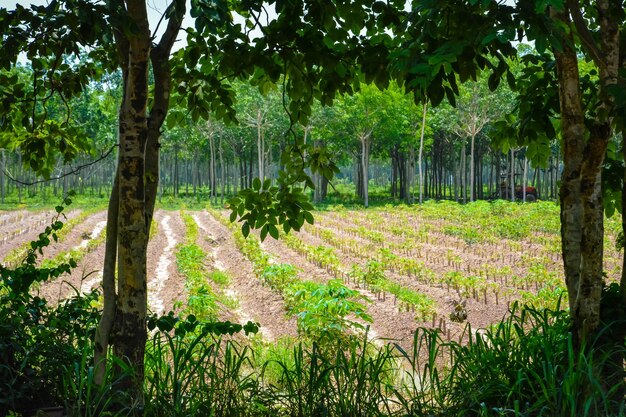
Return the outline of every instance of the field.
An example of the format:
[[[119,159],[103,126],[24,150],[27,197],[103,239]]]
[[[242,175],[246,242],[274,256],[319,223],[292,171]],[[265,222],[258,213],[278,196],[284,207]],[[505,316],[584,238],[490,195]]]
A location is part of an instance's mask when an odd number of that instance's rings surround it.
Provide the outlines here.
[[[385,206],[365,210],[331,206],[316,212],[314,225],[306,225],[301,232],[259,242],[255,235],[244,240],[237,225],[228,223],[228,212],[209,208],[202,210],[157,210],[148,250],[149,306],[152,312],[159,314],[172,310],[210,320],[251,321],[260,323],[260,337],[267,342],[308,332],[318,336],[330,330],[318,321],[336,314],[343,329],[369,326],[369,337],[381,343],[390,338],[408,349],[416,327],[437,328],[447,340],[462,340],[468,322],[472,329],[485,328],[501,320],[515,301],[553,308],[560,302],[566,304],[560,249],[558,207],[552,203],[521,204],[502,202],[477,202],[463,206],[448,202],[429,202],[421,206]],[[77,292],[86,292],[99,286],[106,219],[105,211],[73,209],[58,240],[43,253],[47,267],[71,256],[78,264],[71,274],[43,285],[38,291],[49,300],[60,300]],[[0,256],[7,265],[16,262],[25,247],[45,226],[52,212],[7,211],[0,215]],[[605,269],[610,278],[617,279],[621,273],[620,257],[614,246],[620,220],[613,218],[606,222]],[[339,313],[329,306],[349,299],[355,302]],[[310,298],[315,292],[321,299]]]

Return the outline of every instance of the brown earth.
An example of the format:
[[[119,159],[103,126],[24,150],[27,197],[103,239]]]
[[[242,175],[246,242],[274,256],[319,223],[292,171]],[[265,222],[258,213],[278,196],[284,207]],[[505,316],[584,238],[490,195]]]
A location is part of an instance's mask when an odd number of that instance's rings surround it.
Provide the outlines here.
[[[279,295],[273,292],[262,284],[255,276],[251,262],[246,259],[236,247],[231,231],[220,223],[207,212],[201,212],[196,214],[206,237],[214,244],[214,267],[224,271],[231,277],[231,284],[227,291],[239,300],[239,309],[236,313],[242,323],[251,320],[260,324],[261,334],[265,340],[271,341],[280,336],[297,336],[295,319],[286,317],[282,299]]]

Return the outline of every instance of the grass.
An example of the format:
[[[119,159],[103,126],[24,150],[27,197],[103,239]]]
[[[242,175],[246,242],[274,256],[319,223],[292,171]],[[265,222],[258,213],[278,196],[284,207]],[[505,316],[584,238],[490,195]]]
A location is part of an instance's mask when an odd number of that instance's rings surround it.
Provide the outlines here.
[[[413,347],[408,352],[392,342],[382,346],[373,345],[365,334],[348,345],[338,345],[327,354],[315,341],[282,339],[268,345],[258,341],[244,344],[209,334],[193,332],[182,335],[157,332],[148,341],[146,352],[145,415],[156,416],[210,415],[215,416],[394,416],[500,416],[523,417],[546,416],[624,416],[624,404],[611,404],[595,371],[607,358],[591,348],[580,354],[574,352],[567,313],[516,307],[509,317],[499,325],[477,332],[467,327],[466,343],[445,342],[437,330],[419,329],[415,332]],[[103,393],[92,387],[88,363],[81,362],[66,370],[71,381],[69,400],[89,405],[88,399],[93,398],[91,414],[96,404],[104,414],[109,403]]]

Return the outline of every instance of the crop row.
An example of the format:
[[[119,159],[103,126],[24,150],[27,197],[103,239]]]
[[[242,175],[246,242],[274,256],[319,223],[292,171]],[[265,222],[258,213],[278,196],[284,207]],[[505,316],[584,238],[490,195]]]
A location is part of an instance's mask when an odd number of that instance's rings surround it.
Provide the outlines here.
[[[423,321],[433,315],[436,310],[436,304],[434,300],[426,295],[402,286],[392,280],[384,273],[382,264],[373,260],[368,261],[363,269],[358,263],[352,265],[348,272],[344,271],[340,261],[332,248],[321,245],[313,246],[307,244],[295,234],[281,236],[286,245],[310,261],[348,282],[357,284],[373,292],[379,298],[386,298],[386,292],[394,296],[398,309],[415,312],[417,317]]]
[[[384,233],[370,229],[361,224],[345,223],[325,219],[313,228],[306,228],[309,232],[331,245],[343,251],[364,259],[378,259],[386,270],[416,278],[420,282],[430,285],[445,285],[448,290],[452,288],[463,297],[472,297],[477,300],[481,298],[487,303],[487,293],[492,293],[497,304],[503,296],[509,298],[513,297],[521,290],[528,294],[531,289],[538,291],[545,288],[551,291],[561,288],[561,277],[554,271],[549,271],[546,266],[547,260],[526,255],[522,255],[517,269],[525,270],[525,274],[514,274],[510,266],[497,267],[487,262],[472,271],[467,267],[467,273],[461,273],[462,258],[448,248],[443,256],[439,253],[438,264],[446,263],[448,271],[437,273],[425,266],[424,262],[416,260],[414,256],[401,256],[413,252],[409,249],[413,241],[408,237],[403,240],[391,239]],[[356,215],[350,218],[355,223]],[[325,222],[325,227],[319,224]]]
[[[67,235],[77,226],[84,222],[86,218],[95,213],[97,210],[83,210],[77,215],[64,222],[58,220],[53,220],[56,225],[62,223],[62,227],[58,230],[57,230],[53,236],[56,244],[64,241]],[[18,264],[23,260],[31,246],[31,242],[25,242],[25,243],[13,249],[4,257],[3,262],[5,265],[14,266]],[[46,230],[50,227],[51,226],[47,226]]]
[[[185,242],[178,245],[175,253],[177,269],[185,278],[185,289],[187,293],[186,305],[182,311],[186,314],[191,314],[200,320],[209,322],[217,320],[222,305],[232,309],[237,308],[237,300],[224,294],[223,291],[216,292],[210,282],[222,290],[230,283],[230,277],[222,271],[216,270],[211,271],[205,261],[211,257],[197,244],[198,236],[198,225],[192,216],[182,211],[181,215],[185,226]]]
[[[340,280],[332,279],[325,283],[321,283],[298,279],[298,270],[294,265],[283,263],[276,263],[270,254],[264,251],[260,244],[259,239],[253,234],[244,237],[237,224],[230,223],[223,215],[213,210],[209,210],[212,215],[232,232],[237,246],[242,253],[253,265],[254,273],[261,282],[282,296],[288,315],[297,317],[298,334],[316,341],[322,345],[334,345],[337,341],[346,340],[356,333],[362,332],[365,328],[363,322],[371,322],[371,318],[368,314],[364,303],[367,299],[357,291],[347,287]]]

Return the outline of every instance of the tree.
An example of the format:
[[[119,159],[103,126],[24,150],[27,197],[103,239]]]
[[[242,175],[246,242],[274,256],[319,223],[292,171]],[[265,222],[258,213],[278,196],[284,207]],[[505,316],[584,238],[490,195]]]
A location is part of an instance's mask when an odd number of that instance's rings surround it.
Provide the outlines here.
[[[462,94],[456,104],[458,115],[454,122],[453,129],[458,136],[463,139],[470,138],[470,161],[469,174],[470,178],[469,193],[469,201],[474,201],[475,197],[475,143],[477,137],[490,120],[489,109],[490,111],[489,101],[493,98],[487,94],[486,86],[476,83],[468,83],[461,90]]]
[[[251,80],[262,89],[285,75],[285,94],[290,97],[289,108],[291,123],[306,123],[314,97],[329,105],[337,93],[352,93],[359,85],[357,73],[361,67],[371,80],[386,85],[388,76],[379,68],[386,56],[375,52],[378,44],[392,39],[386,33],[373,42],[357,35],[363,26],[376,31],[380,15],[388,6],[360,3],[276,2],[276,19],[261,23],[266,5],[261,2],[219,2],[192,1],[191,12],[195,19],[195,29],[188,28],[188,46],[171,57],[172,47],[179,33],[186,8],[186,0],[172,0],[162,17],[166,29],[155,45],[149,24],[145,0],[62,0],[28,9],[19,5],[13,10],[0,9],[0,25],[3,34],[2,67],[8,71],[16,65],[18,54],[24,51],[33,69],[33,91],[28,91],[10,75],[2,74],[2,103],[10,103],[2,109],[2,117],[11,117],[11,123],[2,122],[3,130],[23,130],[21,146],[32,159],[39,150],[47,157],[48,148],[60,149],[69,160],[73,155],[70,145],[83,136],[69,134],[65,125],[51,127],[44,112],[37,113],[37,106],[54,94],[64,100],[80,94],[85,85],[105,70],[122,72],[123,94],[118,116],[118,164],[108,211],[107,236],[103,275],[104,307],[96,338],[97,379],[101,380],[109,344],[113,345],[114,353],[128,362],[136,376],[119,385],[140,401],[146,333],[147,298],[146,251],[158,184],[159,139],[162,125],[167,115],[173,86],[185,101],[193,120],[208,119],[210,112],[218,119],[235,119],[234,99],[229,80],[235,77]],[[249,210],[242,218],[244,230],[256,225],[262,227],[261,235],[274,234],[276,224],[283,224],[286,231],[300,228],[309,209],[299,183],[307,179],[304,169],[309,165],[325,175],[332,175],[333,167],[305,155],[302,142],[296,139],[282,158],[288,171],[279,178],[282,187],[257,187],[246,201],[230,201],[236,212]],[[239,12],[246,20],[245,25],[233,23],[232,12]],[[263,35],[253,41],[248,28],[258,28]],[[263,193],[268,193],[279,203],[269,207]],[[37,118],[19,117],[34,108]],[[372,58],[367,62],[356,62],[368,54]],[[42,170],[46,166],[33,163],[33,167]]]
[[[358,168],[357,193],[367,208],[369,204],[369,169],[372,144],[377,129],[379,129],[384,118],[384,96],[378,89],[372,86],[366,86],[357,94],[345,96],[339,104],[340,108],[340,118],[337,122],[342,129],[344,137],[349,141],[355,141],[358,145],[357,155],[359,170]]]
[[[419,4],[410,12],[402,33],[406,53],[395,63],[400,79],[437,105],[446,94],[450,101],[455,101],[457,73],[460,81],[475,79],[480,70],[490,71],[489,86],[494,90],[504,75],[513,87],[516,82],[504,57],[512,56],[512,40],[521,41],[523,36],[534,41],[538,52],[551,51],[556,65],[555,79],[558,89],[560,132],[564,145],[563,154],[564,168],[560,192],[562,229],[562,248],[573,330],[578,348],[595,339],[598,347],[621,357],[600,370],[607,381],[606,391],[618,405],[623,399],[623,391],[609,388],[614,383],[623,388],[623,370],[616,373],[615,368],[623,368],[623,357],[616,348],[624,344],[624,332],[614,330],[609,338],[601,329],[617,318],[624,319],[623,309],[603,303],[602,247],[603,231],[602,166],[614,123],[623,129],[624,87],[624,60],[623,47],[625,15],[621,0],[604,0],[580,2],[575,0],[536,2],[520,0],[512,4],[490,1],[440,1],[436,4]],[[580,77],[578,53],[583,53],[597,67],[596,100],[581,94],[589,80]],[[622,306],[626,300],[626,284],[623,279],[617,294],[607,299],[619,300]],[[554,129],[550,123],[539,124],[545,133]]]

